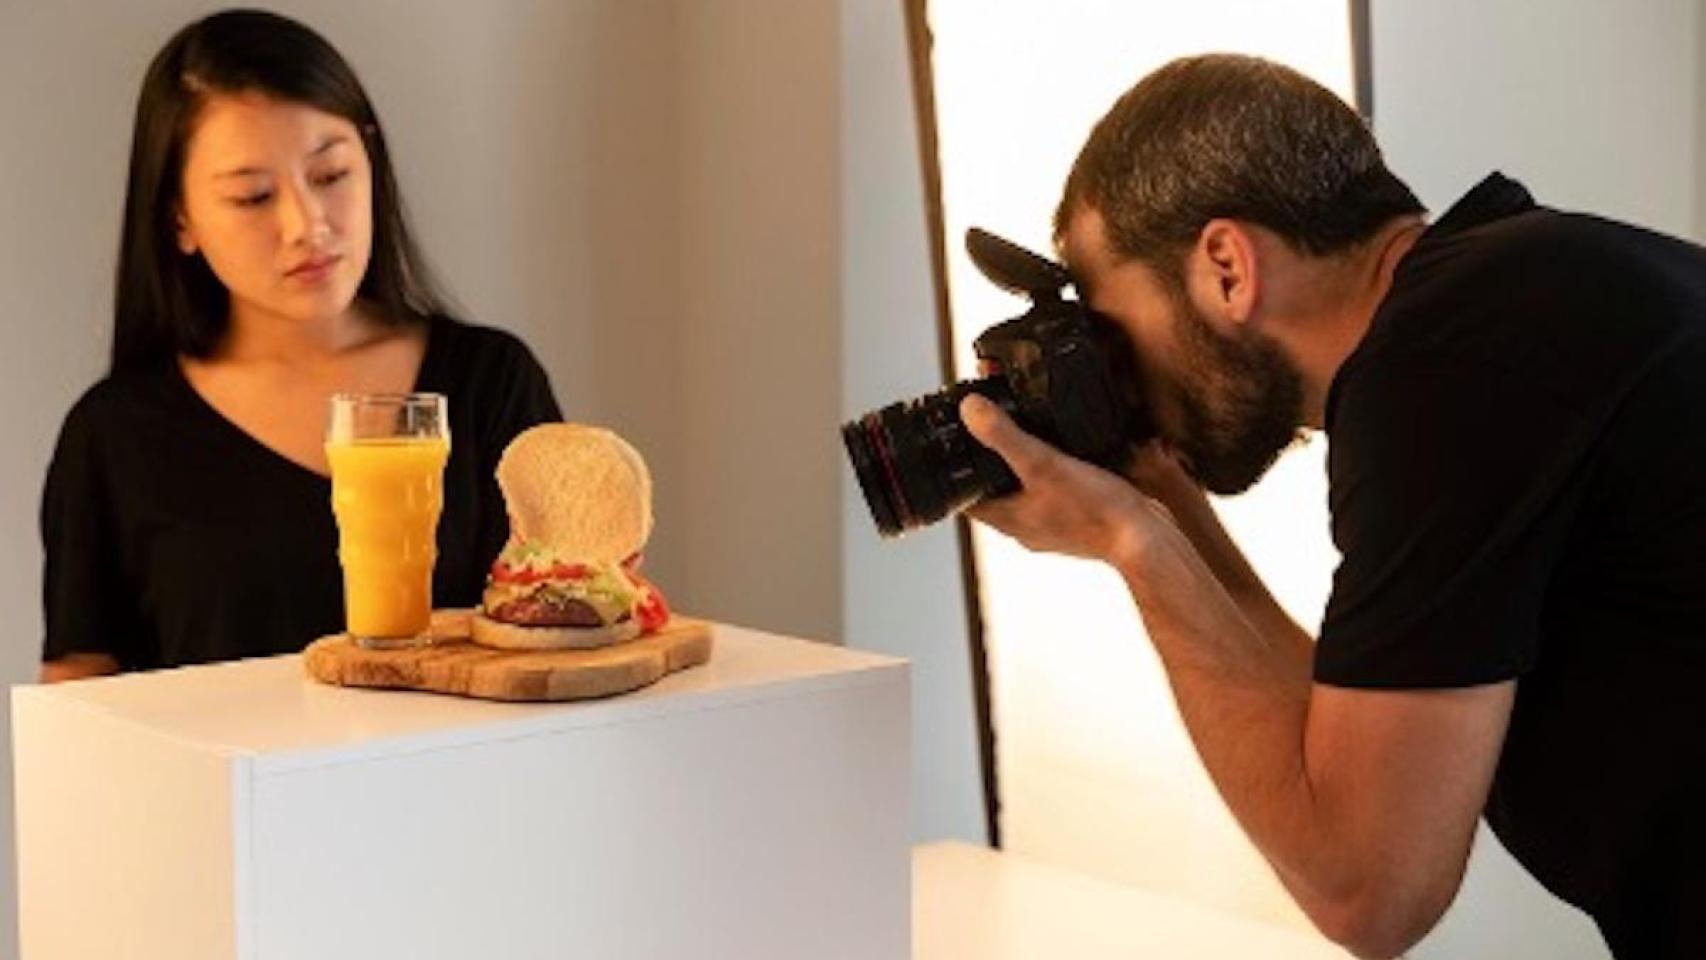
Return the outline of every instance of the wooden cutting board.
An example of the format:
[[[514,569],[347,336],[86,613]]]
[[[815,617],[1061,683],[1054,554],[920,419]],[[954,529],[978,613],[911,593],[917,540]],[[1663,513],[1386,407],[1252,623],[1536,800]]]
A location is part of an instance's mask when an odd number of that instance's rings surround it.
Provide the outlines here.
[[[468,640],[468,611],[438,611],[434,616],[432,645],[390,650],[375,650],[358,646],[344,633],[317,639],[304,651],[305,669],[315,680],[336,685],[430,691],[503,701],[564,701],[610,696],[648,686],[667,674],[706,662],[712,651],[712,633],[707,622],[676,616],[660,632],[608,647],[586,650],[519,651],[484,648]]]

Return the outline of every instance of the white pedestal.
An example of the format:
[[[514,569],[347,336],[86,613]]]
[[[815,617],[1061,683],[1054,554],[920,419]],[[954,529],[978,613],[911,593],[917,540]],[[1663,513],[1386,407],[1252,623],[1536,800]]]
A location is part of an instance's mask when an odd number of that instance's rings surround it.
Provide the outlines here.
[[[904,661],[720,626],[712,662],[625,697],[573,705],[513,705],[414,693],[332,688],[307,680],[296,656],[13,690],[21,936],[24,960],[143,958],[267,960],[555,958],[903,958],[909,953],[908,686]]]

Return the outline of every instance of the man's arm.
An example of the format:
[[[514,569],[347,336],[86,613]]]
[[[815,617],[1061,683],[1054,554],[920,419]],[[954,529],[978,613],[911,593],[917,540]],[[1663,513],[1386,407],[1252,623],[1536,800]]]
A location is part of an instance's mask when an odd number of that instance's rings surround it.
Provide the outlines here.
[[[1169,677],[1185,724],[1209,773],[1235,816],[1310,918],[1330,937],[1362,956],[1393,957],[1433,927],[1456,893],[1500,750],[1514,695],[1514,683],[1441,691],[1358,691],[1312,683],[1313,648],[1307,635],[1262,590],[1256,595],[1225,553],[1215,569],[1180,528],[1201,518],[1180,518],[1120,478],[1069,458],[1023,433],[991,406],[971,401],[961,411],[975,436],[1005,457],[1025,486],[1020,494],[982,505],[973,514],[1031,547],[1104,560],[1122,572]]]
[[[1172,521],[1252,625],[1265,634],[1287,636],[1313,650],[1313,637],[1279,605],[1224,527],[1201,487],[1184,470],[1171,455],[1152,442],[1138,450],[1128,477],[1141,491],[1165,507]]]
[[[1256,631],[1180,539],[1118,562],[1164,664],[1184,722],[1212,778],[1231,810],[1301,906],[1323,932],[1361,956],[1393,957],[1430,930],[1456,894],[1497,761],[1514,695],[1514,683],[1439,691],[1375,691],[1343,689],[1310,683],[1311,652],[1290,638]]]

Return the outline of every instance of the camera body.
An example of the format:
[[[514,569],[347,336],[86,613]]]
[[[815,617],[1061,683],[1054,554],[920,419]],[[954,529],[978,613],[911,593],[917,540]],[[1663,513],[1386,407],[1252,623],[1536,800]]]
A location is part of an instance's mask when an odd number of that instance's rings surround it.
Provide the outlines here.
[[[971,438],[957,414],[964,395],[976,392],[1002,407],[1023,429],[1070,455],[1113,471],[1124,471],[1134,446],[1154,436],[1143,402],[1137,365],[1128,336],[1115,323],[1062,294],[1072,279],[1062,266],[975,228],[967,236],[968,251],[984,275],[1003,288],[1031,299],[1028,311],[987,329],[973,342],[982,376],[916,399],[893,404],[843,426],[843,440],[878,529],[890,537],[936,521],[972,503],[1018,491],[1020,482],[1001,458]]]

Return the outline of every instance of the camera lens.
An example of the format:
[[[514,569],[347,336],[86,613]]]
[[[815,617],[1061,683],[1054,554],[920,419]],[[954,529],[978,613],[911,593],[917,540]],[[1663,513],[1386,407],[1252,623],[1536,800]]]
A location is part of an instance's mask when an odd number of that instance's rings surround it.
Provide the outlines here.
[[[958,383],[936,393],[890,405],[843,426],[842,435],[852,466],[878,529],[887,537],[933,523],[973,502],[1017,491],[1020,483],[1000,457],[974,440],[959,419],[958,404],[969,392],[979,393],[1013,414],[1015,404],[1005,379],[993,377]]]

